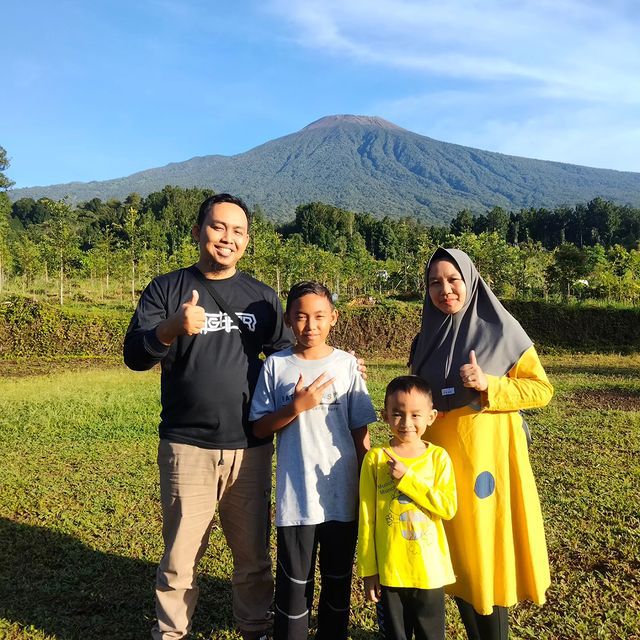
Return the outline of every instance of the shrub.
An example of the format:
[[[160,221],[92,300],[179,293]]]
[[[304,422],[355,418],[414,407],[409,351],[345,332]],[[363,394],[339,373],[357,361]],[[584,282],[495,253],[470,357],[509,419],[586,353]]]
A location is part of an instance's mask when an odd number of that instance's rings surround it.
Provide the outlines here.
[[[63,309],[25,297],[13,296],[0,303],[0,358],[75,356],[118,356],[122,351],[122,344],[131,313],[123,311],[104,312]],[[505,306],[521,323],[540,351],[614,352],[627,353],[640,351],[640,309],[601,308],[567,305],[537,301],[506,301]],[[332,343],[345,349],[353,349],[361,356],[371,358],[407,358],[412,339],[420,328],[421,304],[382,300],[360,305],[344,305],[340,307],[340,317],[331,337]]]

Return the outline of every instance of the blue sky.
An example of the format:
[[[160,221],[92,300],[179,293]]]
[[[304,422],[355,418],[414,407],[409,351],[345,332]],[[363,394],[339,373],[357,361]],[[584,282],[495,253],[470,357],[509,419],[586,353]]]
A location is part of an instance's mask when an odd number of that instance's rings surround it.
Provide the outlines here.
[[[235,154],[296,130],[327,114],[378,115],[412,131],[441,140],[514,155],[640,172],[640,3],[635,0],[388,0],[269,0],[228,3],[184,0],[39,1],[23,0],[2,7],[3,28],[0,40],[4,90],[0,105],[0,142],[12,160],[7,175],[20,187],[114,178],[200,155]]]

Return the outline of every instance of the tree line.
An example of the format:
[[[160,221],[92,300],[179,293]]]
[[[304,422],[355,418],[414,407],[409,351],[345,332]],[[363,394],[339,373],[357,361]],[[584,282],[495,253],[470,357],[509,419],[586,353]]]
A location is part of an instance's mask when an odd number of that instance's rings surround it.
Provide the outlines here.
[[[298,206],[294,220],[278,227],[268,220],[257,206],[252,213],[251,242],[240,267],[284,293],[294,282],[307,278],[320,279],[342,297],[381,295],[421,296],[424,292],[423,267],[436,246],[456,246],[468,252],[484,277],[501,297],[526,299],[591,298],[636,305],[640,300],[640,210],[596,198],[585,205],[508,212],[496,206],[480,215],[461,210],[448,226],[429,226],[412,219],[377,218],[316,202]],[[195,262],[198,252],[190,234],[200,202],[214,192],[207,189],[168,187],[144,197],[133,193],[122,201],[94,199],[74,206],[65,201],[23,198],[11,204],[5,192],[0,191],[0,291],[57,297],[61,304],[70,299],[85,301],[118,300],[127,304],[136,301],[139,291],[154,275]],[[2,172],[7,165],[6,157],[0,157],[0,189],[11,185]]]

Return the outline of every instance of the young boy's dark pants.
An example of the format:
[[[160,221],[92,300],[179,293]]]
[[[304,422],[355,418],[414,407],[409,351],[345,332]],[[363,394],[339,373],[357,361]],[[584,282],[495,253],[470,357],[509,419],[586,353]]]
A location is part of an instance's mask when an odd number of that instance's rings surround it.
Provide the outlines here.
[[[411,640],[414,631],[416,640],[445,640],[445,611],[444,588],[428,589],[400,588],[382,586],[382,600],[384,612],[384,631],[386,640]]]
[[[315,563],[318,547],[321,587],[318,611],[317,640],[346,640],[349,615],[352,568],[357,536],[357,522],[346,522],[331,521],[315,525],[277,527],[277,559],[275,601],[274,640],[307,640],[310,612],[313,601]]]
[[[492,614],[486,615],[479,614],[474,610],[472,605],[456,596],[455,600],[459,610],[469,640],[507,640],[509,635],[508,614],[508,607],[494,606]]]

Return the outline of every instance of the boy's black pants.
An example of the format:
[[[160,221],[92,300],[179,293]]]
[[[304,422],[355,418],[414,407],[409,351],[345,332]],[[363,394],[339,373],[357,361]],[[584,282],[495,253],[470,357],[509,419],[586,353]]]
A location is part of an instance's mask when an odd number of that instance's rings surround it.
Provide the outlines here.
[[[384,614],[384,632],[386,640],[411,640],[414,631],[416,640],[445,640],[445,612],[444,589],[440,588],[433,589],[399,588],[382,586],[382,599]]]
[[[459,610],[469,640],[507,640],[509,635],[508,614],[508,607],[494,606],[492,614],[486,615],[479,614],[474,610],[472,605],[456,596],[455,600]]]
[[[351,577],[357,534],[357,522],[345,522],[331,521],[313,525],[277,527],[277,560],[275,598],[274,640],[307,640],[310,612],[313,601],[315,562],[318,554],[321,579],[321,587],[318,611],[316,640],[346,640],[350,608]]]

